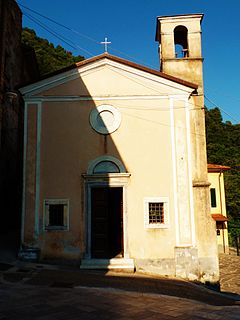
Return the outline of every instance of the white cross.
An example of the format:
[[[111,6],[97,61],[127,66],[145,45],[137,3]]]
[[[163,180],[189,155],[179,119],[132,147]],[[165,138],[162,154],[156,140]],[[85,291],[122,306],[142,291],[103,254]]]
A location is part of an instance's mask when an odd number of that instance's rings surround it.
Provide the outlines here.
[[[108,48],[107,45],[112,43],[109,41],[107,41],[107,37],[104,38],[106,39],[102,42],[99,43],[104,44],[105,52],[108,52]]]

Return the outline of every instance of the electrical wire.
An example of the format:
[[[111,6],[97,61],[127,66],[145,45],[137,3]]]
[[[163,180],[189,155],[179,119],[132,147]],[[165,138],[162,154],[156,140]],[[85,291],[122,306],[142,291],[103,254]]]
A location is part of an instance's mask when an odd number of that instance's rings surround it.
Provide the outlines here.
[[[95,43],[100,44],[98,41],[92,38],[77,31],[61,23],[38,12],[34,10],[29,8],[29,7],[23,5],[18,2],[19,6],[20,6],[46,19],[57,25],[62,27],[63,28],[68,29],[66,30],[71,31],[89,40]]]
[[[148,122],[162,126],[172,128],[176,128],[186,130],[188,130],[188,128],[183,126],[179,126],[163,123],[159,122],[155,120],[152,120],[148,119],[135,115],[124,112],[121,112],[127,116],[144,121]],[[190,132],[191,135],[193,135],[201,137],[205,137],[205,134],[202,134],[194,132]]]
[[[69,42],[63,39],[67,39],[65,37],[61,36],[53,31],[49,28],[48,28],[43,24],[35,18],[31,16],[26,13],[23,12],[25,16],[31,20],[32,21],[36,23],[45,30],[50,33],[57,38],[62,41],[66,44],[72,48],[76,50],[77,48],[78,47],[74,46]]]
[[[112,71],[117,73],[129,79],[134,82],[139,84],[144,87],[152,90],[156,92],[160,93],[160,95],[167,95],[170,93],[165,93],[165,94],[157,89],[153,88],[149,86],[144,85],[143,83],[139,81],[139,82],[134,79],[130,77],[128,77],[117,71],[112,69]],[[207,100],[217,107],[223,112],[231,118],[237,123],[239,123],[239,121],[234,118],[228,113],[221,108],[219,107],[205,95],[204,96],[206,99]],[[198,109],[204,109],[204,107],[203,106],[192,103],[189,100],[188,104],[192,105],[195,108],[193,108],[194,110],[197,106]],[[172,85],[171,87],[173,87],[175,89],[180,89],[177,87]]]
[[[61,35],[52,30],[44,24],[41,21],[34,17],[28,14],[23,12],[26,17],[31,20],[37,24],[45,30],[72,48],[76,50],[77,49],[79,49],[87,53],[91,57],[95,55],[76,44],[72,41]]]
[[[157,89],[153,88],[142,83],[142,81],[137,81],[131,77],[129,77],[115,70],[111,69],[112,71],[117,73],[124,77],[125,77],[134,82],[146,88],[156,92],[160,95],[165,96],[169,95],[169,92],[165,93]],[[202,110],[205,109],[204,106],[195,104],[188,101],[188,104],[193,106],[194,107],[193,109],[197,108]],[[180,90],[179,89],[179,88],[175,86],[171,85],[172,88]],[[165,85],[164,83],[161,84]],[[186,92],[188,92],[187,89]],[[183,89],[182,91],[184,91]]]
[[[112,68],[111,69],[112,71],[118,74],[119,74],[124,77],[127,78],[132,81],[138,84],[139,84],[144,87],[152,90],[153,91],[157,92],[161,94],[165,94],[163,92],[159,91],[159,89],[152,88],[151,86],[148,86],[142,83],[142,80],[141,82],[136,80],[131,77],[129,77],[125,75],[122,74],[124,73],[119,72]],[[175,89],[176,89],[180,90],[176,85],[168,85],[169,86]],[[181,89],[182,90],[180,91],[184,91],[188,93],[190,92],[187,90]],[[165,83],[162,82],[160,83],[166,85]],[[166,95],[170,93],[166,93],[165,95]]]
[[[33,17],[25,12],[24,15],[54,36],[65,43],[72,48],[75,49],[79,48],[81,50],[85,52],[90,56],[94,56],[94,54],[90,52],[79,46],[70,40],[52,30],[36,18]],[[17,2],[19,6],[24,8],[45,19],[63,28],[89,40],[95,43],[100,45],[100,42],[93,38],[83,34],[65,25],[34,10],[24,5],[18,1]],[[206,100],[207,100],[216,107],[220,109],[220,110],[238,124],[240,122],[230,114],[220,107],[205,95],[204,96]],[[111,49],[124,55],[136,61],[138,61],[136,59],[119,50],[118,50],[111,46],[109,46]],[[203,109],[199,105],[199,109]],[[151,88],[149,88],[153,90],[155,89]]]
[[[97,44],[102,46],[101,42],[100,42],[93,38],[89,36],[79,32],[78,31],[63,24],[36,11],[18,2],[19,6],[20,6],[47,20],[61,27],[78,35],[79,36],[89,40]],[[127,57],[138,63],[142,64],[142,61],[139,60],[127,54],[126,53],[115,48],[111,45],[107,46],[112,49],[111,50],[118,52]],[[145,65],[154,69],[155,69],[155,67],[149,64],[144,63],[146,64]]]
[[[239,120],[238,120],[233,117],[227,112],[216,104],[210,99],[205,95],[204,96],[206,99],[207,100],[212,104],[219,109],[225,114],[233,120],[238,124],[239,124]]]
[[[109,48],[112,50],[117,52],[126,57],[130,59],[134,62],[142,65],[143,64],[142,61],[139,60],[134,57],[127,54],[113,47],[111,46],[113,45],[109,45]],[[150,68],[154,70],[156,70],[155,66],[151,65],[147,63],[144,63],[145,66]]]
[[[121,108],[132,110],[143,111],[155,111],[166,112],[171,110],[169,106],[150,107],[149,106],[145,107],[147,106],[130,107],[132,106],[121,105],[114,103],[114,106]],[[186,109],[189,111],[193,111],[202,110],[202,108],[186,108],[185,106],[183,107],[174,107],[172,108],[173,112],[175,110]]]

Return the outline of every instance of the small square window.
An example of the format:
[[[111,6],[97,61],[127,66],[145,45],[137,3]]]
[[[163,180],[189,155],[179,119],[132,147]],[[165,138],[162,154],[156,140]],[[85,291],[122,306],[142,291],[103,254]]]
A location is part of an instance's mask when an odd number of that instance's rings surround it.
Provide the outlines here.
[[[164,203],[162,202],[150,202],[148,203],[149,207],[149,224],[155,224],[164,223]]]
[[[69,202],[68,200],[60,199],[61,200],[53,199],[49,199],[44,201],[45,221],[45,230],[68,230],[68,224],[69,216],[68,218],[69,212]]]
[[[145,198],[144,201],[144,214],[145,218],[144,220],[145,228],[168,228],[168,219],[169,221],[168,214],[168,202],[169,204],[168,198],[164,197],[159,197],[161,198]]]

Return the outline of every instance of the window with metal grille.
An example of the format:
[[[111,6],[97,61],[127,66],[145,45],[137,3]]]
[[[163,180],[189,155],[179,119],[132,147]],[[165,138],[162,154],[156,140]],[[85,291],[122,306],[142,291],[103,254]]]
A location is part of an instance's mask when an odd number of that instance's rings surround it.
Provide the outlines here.
[[[45,200],[44,204],[45,214],[45,229],[48,230],[67,230],[68,228],[68,200],[59,199],[48,199],[50,200]]]
[[[145,228],[149,229],[160,228],[168,228],[169,226],[169,199],[166,197],[148,197],[144,198],[144,222]]]
[[[164,203],[162,202],[159,203],[155,202],[150,202],[149,205],[149,224],[153,224],[164,223]]]

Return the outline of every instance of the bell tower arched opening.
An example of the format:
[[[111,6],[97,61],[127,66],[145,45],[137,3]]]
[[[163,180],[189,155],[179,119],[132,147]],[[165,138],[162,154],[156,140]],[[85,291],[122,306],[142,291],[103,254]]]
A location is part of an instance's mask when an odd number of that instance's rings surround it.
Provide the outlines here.
[[[188,38],[188,29],[184,26],[180,25],[174,28],[174,39],[175,53],[175,57],[178,58],[185,58],[189,57]]]

